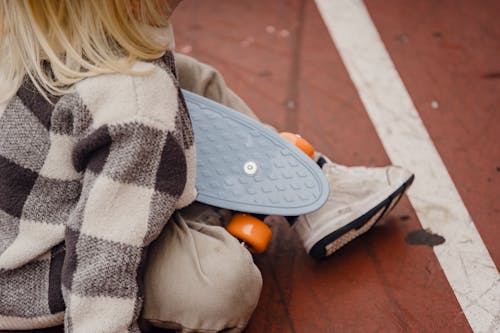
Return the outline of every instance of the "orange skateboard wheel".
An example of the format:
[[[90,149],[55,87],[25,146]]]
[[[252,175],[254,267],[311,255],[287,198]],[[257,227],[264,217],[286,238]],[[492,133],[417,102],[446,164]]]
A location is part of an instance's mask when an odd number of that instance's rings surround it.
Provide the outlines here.
[[[301,150],[307,155],[312,158],[314,157],[315,148],[306,140],[300,136],[300,135],[288,132],[281,132],[280,135],[288,141],[295,145],[295,146]]]
[[[272,236],[272,231],[264,222],[250,215],[241,213],[236,213],[227,226],[227,231],[236,238],[244,242],[245,245],[250,252],[257,254],[263,253],[267,248]]]

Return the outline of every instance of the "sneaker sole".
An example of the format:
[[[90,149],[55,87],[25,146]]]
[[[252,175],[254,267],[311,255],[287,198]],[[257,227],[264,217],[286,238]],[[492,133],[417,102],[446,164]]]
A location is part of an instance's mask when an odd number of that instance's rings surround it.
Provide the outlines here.
[[[329,256],[351,241],[369,230],[388,213],[395,207],[408,188],[412,183],[414,179],[414,175],[412,175],[406,182],[386,199],[378,205],[357,219],[323,238],[312,247],[308,254],[317,259],[321,259]]]

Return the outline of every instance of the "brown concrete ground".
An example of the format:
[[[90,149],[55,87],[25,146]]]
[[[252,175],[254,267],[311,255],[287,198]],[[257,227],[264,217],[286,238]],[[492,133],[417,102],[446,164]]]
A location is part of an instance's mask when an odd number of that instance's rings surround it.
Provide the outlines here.
[[[313,1],[301,0],[274,1],[252,0],[207,0],[203,1],[185,0],[175,13],[174,20],[178,49],[218,68],[230,86],[245,99],[262,120],[281,130],[298,131],[318,148],[340,164],[381,166],[388,164],[389,160]],[[399,72],[497,267],[500,260],[499,226],[500,152],[497,135],[500,131],[500,69],[498,59],[500,48],[499,1],[431,1],[366,0],[366,5]],[[245,332],[253,332],[466,332],[471,330],[445,277],[431,247],[410,245],[404,241],[408,233],[422,228],[408,200],[404,198],[385,221],[325,261],[312,260],[302,249],[297,237],[283,221],[273,219],[274,238],[266,254],[254,257],[264,277],[264,287],[259,305]],[[43,332],[62,332],[60,328]],[[437,109],[430,106],[437,101]]]
[[[178,51],[186,52],[218,68],[232,87],[243,97],[263,120],[282,130],[296,130],[314,143],[317,149],[333,157],[337,162],[349,165],[386,165],[389,161],[335,48],[314,3],[310,1],[211,1],[182,3],[175,18]],[[500,31],[495,14],[498,3],[445,2],[373,1],[365,2],[399,72],[482,236],[497,264],[499,257],[498,235],[499,204],[498,199],[500,150],[495,136],[499,128],[499,88],[497,59]],[[404,199],[385,222],[329,259],[321,262],[314,261],[305,254],[293,232],[283,223],[273,225],[276,235],[267,254],[255,258],[264,275],[264,289],[260,304],[247,330],[254,332],[420,331],[469,331],[469,326],[431,248],[406,244],[404,239],[408,233],[421,227],[408,201]],[[431,101],[438,101],[438,110],[431,107]]]

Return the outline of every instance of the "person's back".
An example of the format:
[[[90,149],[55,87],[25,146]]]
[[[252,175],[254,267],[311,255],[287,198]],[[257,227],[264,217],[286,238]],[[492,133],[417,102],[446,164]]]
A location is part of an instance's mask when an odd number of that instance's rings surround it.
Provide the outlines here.
[[[154,37],[154,30],[164,28],[140,27],[146,20],[158,26],[167,24],[168,10],[151,9],[160,2],[132,2],[117,7],[113,1],[25,1],[3,1],[0,8],[2,60],[1,78],[4,83],[0,98],[0,188],[0,329],[25,329],[52,326],[62,323],[65,308],[67,330],[78,331],[138,331],[137,321],[142,303],[140,273],[143,268],[146,247],[157,237],[174,210],[185,206],[194,200],[194,143],[189,117],[178,88],[172,55],[166,42]],[[125,26],[119,21],[125,19],[131,24]]]

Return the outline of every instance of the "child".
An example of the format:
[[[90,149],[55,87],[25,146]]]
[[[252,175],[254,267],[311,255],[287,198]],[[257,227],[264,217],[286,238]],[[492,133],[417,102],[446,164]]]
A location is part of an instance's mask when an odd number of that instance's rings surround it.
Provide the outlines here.
[[[179,56],[179,75],[177,79],[168,31],[168,17],[178,1],[144,0],[46,0],[2,1],[0,7],[0,194],[0,329],[34,329],[64,324],[67,332],[138,332],[140,315],[151,324],[186,331],[242,331],[257,303],[262,281],[249,253],[221,228],[196,222],[206,216],[207,208],[194,205],[176,213],[195,199],[194,176],[195,159],[192,129],[178,84],[241,110],[249,110],[225,85],[213,69],[188,58]],[[341,240],[330,252],[358,234],[331,234],[362,216],[367,226],[401,193],[400,189],[409,179],[408,173],[393,168],[363,171],[340,167],[323,158],[318,159],[330,180],[340,179],[338,188],[357,180],[365,181],[364,192],[348,196],[363,202],[350,216],[339,215],[337,207],[350,204],[335,191],[322,211],[299,219],[295,227],[307,247],[323,242],[327,246]]]
[[[168,248],[169,259],[148,270],[150,275],[166,266],[169,272],[157,281],[145,280],[154,295],[169,291],[158,305],[153,298],[146,313],[153,323],[185,330],[242,330],[257,303],[262,281],[249,253],[222,228],[206,226],[185,219],[175,212],[195,200],[195,152],[191,125],[178,85],[168,31],[168,17],[176,3],[159,0],[45,0],[18,1],[2,0],[0,4],[0,176],[0,329],[34,329],[64,324],[66,332],[140,332],[138,321],[143,305],[143,271],[148,248],[170,219],[169,227],[162,233],[159,249]]]

